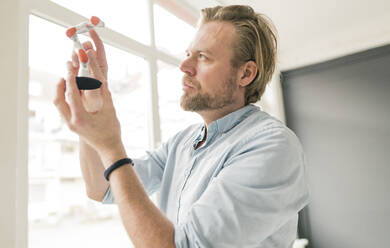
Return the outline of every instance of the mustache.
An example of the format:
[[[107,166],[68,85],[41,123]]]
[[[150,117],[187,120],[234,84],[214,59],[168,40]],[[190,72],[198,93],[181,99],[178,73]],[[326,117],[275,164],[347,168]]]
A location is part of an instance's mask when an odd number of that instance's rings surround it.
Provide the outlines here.
[[[188,85],[197,89],[201,88],[200,87],[200,83],[196,80],[185,74],[184,76],[183,74],[182,81],[182,82]]]

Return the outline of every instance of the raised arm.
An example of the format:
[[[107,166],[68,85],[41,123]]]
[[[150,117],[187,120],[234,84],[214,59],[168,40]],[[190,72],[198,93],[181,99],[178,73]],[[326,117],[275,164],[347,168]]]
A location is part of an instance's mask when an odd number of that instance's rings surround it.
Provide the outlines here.
[[[84,178],[87,195],[90,199],[101,202],[102,201],[109,186],[109,183],[105,179],[103,174],[105,169],[102,163],[98,153],[88,144],[80,137],[80,164],[83,177]]]
[[[89,198],[98,201],[102,201],[109,186],[109,184],[105,179],[103,175],[104,173],[104,168],[99,155],[84,139],[80,138],[79,142],[80,144],[80,164],[82,173],[85,183],[86,191]],[[94,29],[89,32],[97,50],[95,50],[91,42],[85,42],[83,46],[89,58],[89,69],[92,77],[98,79],[104,83],[107,83],[107,74],[108,68],[105,51],[103,43],[95,31]],[[77,71],[79,67],[79,61],[77,55],[73,53],[72,60],[73,64],[76,68]]]

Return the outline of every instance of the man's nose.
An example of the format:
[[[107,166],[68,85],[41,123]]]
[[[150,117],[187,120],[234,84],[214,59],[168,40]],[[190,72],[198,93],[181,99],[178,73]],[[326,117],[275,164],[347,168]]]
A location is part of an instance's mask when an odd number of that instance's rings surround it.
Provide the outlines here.
[[[195,66],[195,62],[193,60],[192,56],[187,56],[181,63],[179,67],[181,71],[185,73],[190,76],[195,76],[196,72]]]

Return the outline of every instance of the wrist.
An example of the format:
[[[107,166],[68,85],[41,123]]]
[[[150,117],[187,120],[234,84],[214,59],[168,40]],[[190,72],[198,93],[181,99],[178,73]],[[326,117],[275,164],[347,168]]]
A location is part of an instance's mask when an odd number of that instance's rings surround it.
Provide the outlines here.
[[[133,161],[129,158],[122,158],[111,165],[110,167],[105,170],[104,175],[105,178],[108,182],[109,180],[110,174],[115,170],[122,166],[129,164],[129,165],[133,165]]]
[[[110,165],[119,160],[127,157],[127,156],[126,152],[122,143],[121,143],[114,147],[110,147],[109,149],[101,150],[99,152],[100,157],[102,162],[105,169],[107,169]]]

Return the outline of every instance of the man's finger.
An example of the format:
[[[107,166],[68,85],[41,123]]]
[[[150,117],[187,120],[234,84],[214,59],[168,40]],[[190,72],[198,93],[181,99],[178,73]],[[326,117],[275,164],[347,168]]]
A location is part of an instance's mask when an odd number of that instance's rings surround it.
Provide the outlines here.
[[[56,90],[56,94],[55,98],[53,102],[54,104],[57,108],[60,113],[60,114],[65,121],[67,122],[70,120],[71,112],[70,114],[70,109],[65,99],[65,92],[66,88],[65,84],[65,80],[63,77],[57,84]]]
[[[102,41],[94,29],[93,29],[89,31],[90,36],[92,39],[95,45],[97,54],[97,59],[102,62],[103,61],[107,61],[106,59],[106,55],[104,46]]]
[[[72,64],[72,62],[68,61],[67,63],[68,73],[66,81],[66,92],[68,99],[70,107],[70,110],[73,115],[79,115],[85,112],[84,107],[83,107],[80,95],[80,91],[77,86],[75,76],[75,69]]]
[[[91,70],[91,71],[95,77],[103,83],[104,83],[105,79],[100,67],[99,66],[96,60],[95,54],[94,51],[90,50],[88,50],[87,53],[89,61],[89,66]]]
[[[82,44],[82,45],[84,49],[85,50],[94,49],[92,43],[89,41],[87,41]]]
[[[79,68],[80,64],[79,63],[79,59],[78,55],[74,52],[72,54],[72,63],[74,68],[76,69],[75,73],[77,76]]]

